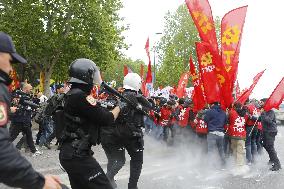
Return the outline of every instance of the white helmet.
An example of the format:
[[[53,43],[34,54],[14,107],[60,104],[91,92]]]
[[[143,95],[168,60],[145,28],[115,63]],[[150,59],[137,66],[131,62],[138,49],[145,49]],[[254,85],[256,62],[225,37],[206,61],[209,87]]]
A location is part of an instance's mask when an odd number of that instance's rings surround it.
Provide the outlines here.
[[[141,87],[142,83],[141,78],[137,73],[129,73],[124,77],[123,84],[123,88],[126,89],[133,90],[138,92]]]

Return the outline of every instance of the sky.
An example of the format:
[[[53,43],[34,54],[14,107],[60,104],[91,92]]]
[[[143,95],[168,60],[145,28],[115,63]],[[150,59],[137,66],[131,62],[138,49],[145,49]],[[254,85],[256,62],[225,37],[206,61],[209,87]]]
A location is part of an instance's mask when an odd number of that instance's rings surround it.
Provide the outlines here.
[[[253,77],[259,72],[266,69],[266,71],[259,82],[251,96],[259,99],[270,95],[278,83],[284,76],[284,12],[283,8],[284,2],[280,0],[208,0],[212,7],[213,17],[218,16],[222,18],[224,14],[233,9],[241,6],[248,5],[248,9],[243,34],[240,55],[238,77],[241,89],[251,86]],[[167,11],[175,11],[180,5],[184,3],[184,0],[122,0],[124,7],[120,12],[121,17],[125,17],[124,24],[129,24],[129,30],[123,33],[126,38],[126,43],[131,44],[130,48],[124,52],[127,56],[133,59],[140,59],[147,63],[147,57],[144,48],[147,37],[150,36],[150,46],[152,46],[160,39],[161,35],[154,34],[163,32],[164,21],[164,17]]]

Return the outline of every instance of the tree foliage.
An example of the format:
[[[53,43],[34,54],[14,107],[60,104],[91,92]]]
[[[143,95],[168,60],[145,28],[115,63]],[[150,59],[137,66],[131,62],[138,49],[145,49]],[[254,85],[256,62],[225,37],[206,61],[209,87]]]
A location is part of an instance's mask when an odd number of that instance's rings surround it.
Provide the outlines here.
[[[12,36],[18,51],[27,58],[29,64],[23,68],[19,67],[21,79],[26,78],[32,81],[39,77],[39,73],[43,71],[45,75],[45,90],[49,85],[49,81],[51,77],[61,81],[66,79],[68,67],[72,61],[78,58],[89,58],[95,61],[102,70],[106,69],[109,65],[119,60],[121,56],[120,51],[125,45],[121,36],[121,32],[125,30],[124,26],[118,27],[118,22],[122,20],[118,15],[118,11],[122,6],[120,0],[27,0],[23,1],[5,0],[0,0],[0,30],[6,32]]]
[[[193,21],[185,5],[181,5],[174,13],[168,12],[165,17],[165,28],[163,32],[164,36],[162,37],[160,42],[157,47],[157,52],[160,60],[158,68],[157,77],[157,84],[162,86],[171,85],[177,85],[181,74],[189,69],[188,63],[190,55],[194,55],[193,56],[196,61],[195,46],[195,42],[199,40],[199,36]]]
[[[159,57],[159,62],[157,74],[157,82],[156,86],[177,86],[181,74],[189,70],[189,58],[191,54],[195,63],[197,63],[197,60],[195,42],[200,41],[199,34],[186,6],[187,5],[181,5],[174,13],[168,12],[165,17],[165,27],[163,32],[164,36],[162,37],[160,42],[157,47],[157,53]],[[215,20],[215,24],[217,36],[217,40],[220,45],[220,19],[217,17]],[[190,81],[188,85],[191,85]]]

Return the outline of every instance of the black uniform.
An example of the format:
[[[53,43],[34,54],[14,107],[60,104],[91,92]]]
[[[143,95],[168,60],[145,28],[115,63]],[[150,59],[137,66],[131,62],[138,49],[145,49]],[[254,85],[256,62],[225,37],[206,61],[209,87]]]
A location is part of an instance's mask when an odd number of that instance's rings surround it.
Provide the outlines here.
[[[25,101],[29,101],[31,99],[30,98],[27,93],[21,97],[20,96],[20,100],[19,105],[21,105],[14,115],[12,116],[11,120],[11,124],[10,131],[11,141],[13,141],[16,139],[20,132],[22,132],[25,137],[22,138],[25,139],[26,139],[27,144],[29,147],[32,153],[36,153],[36,149],[33,140],[31,127],[32,127],[31,119],[32,117],[32,110],[30,106],[26,104],[25,105]],[[21,148],[21,144],[19,144],[24,142],[24,140],[20,140],[22,141],[16,146],[20,146],[18,147]]]
[[[64,103],[64,109],[65,131],[63,135],[63,141],[60,148],[59,158],[62,165],[68,174],[72,189],[112,189],[112,187],[104,172],[97,161],[92,157],[93,153],[90,146],[98,144],[99,134],[99,126],[98,124],[107,126],[110,125],[114,122],[114,117],[112,113],[96,105],[94,99],[89,96],[91,88],[88,85],[72,84],[72,87],[65,97]]]
[[[272,168],[272,170],[277,170],[281,168],[281,165],[274,147],[274,143],[276,135],[278,130],[277,129],[276,118],[275,114],[273,110],[271,110],[267,112],[263,112],[260,117],[261,122],[263,127],[263,146],[267,152],[269,156],[270,160],[268,161],[274,164]]]
[[[108,159],[107,171],[107,175],[115,188],[116,186],[114,181],[114,177],[123,166],[125,163],[125,149],[126,149],[131,158],[130,163],[130,175],[128,187],[130,189],[136,189],[139,178],[141,173],[143,161],[143,155],[144,145],[142,129],[141,129],[144,125],[143,114],[129,106],[122,111],[116,121],[114,127],[105,127],[101,128],[102,146],[105,152]],[[141,96],[137,95],[137,93],[129,90],[125,90],[123,94],[128,99],[137,104],[139,103],[144,107],[149,107],[151,106],[149,102]]]
[[[8,121],[8,114],[10,107],[10,103],[11,99],[10,94],[7,87],[9,80],[8,75],[0,70],[0,168],[1,172],[0,177],[0,182],[13,187],[19,187],[29,189],[42,189],[45,181],[43,176],[39,173],[34,170],[29,162],[24,158],[23,158],[10,141],[10,137],[6,125]]]

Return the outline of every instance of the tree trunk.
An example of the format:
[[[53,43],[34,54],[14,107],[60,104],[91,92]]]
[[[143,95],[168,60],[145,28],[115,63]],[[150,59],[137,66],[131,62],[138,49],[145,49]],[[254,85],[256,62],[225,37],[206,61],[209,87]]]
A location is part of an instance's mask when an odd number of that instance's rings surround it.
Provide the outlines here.
[[[48,97],[48,99],[51,95],[50,90],[50,81],[52,73],[52,69],[51,67],[44,70],[44,95]]]

